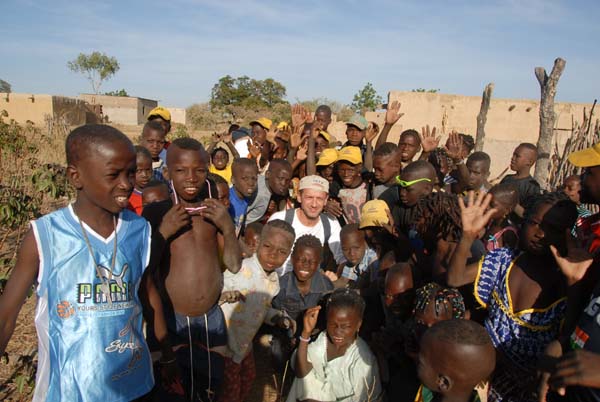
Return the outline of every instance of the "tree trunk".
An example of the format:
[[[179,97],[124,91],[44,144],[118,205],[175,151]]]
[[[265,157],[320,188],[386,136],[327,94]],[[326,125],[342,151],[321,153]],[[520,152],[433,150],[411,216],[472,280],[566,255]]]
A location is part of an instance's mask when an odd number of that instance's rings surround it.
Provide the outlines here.
[[[489,83],[485,88],[483,92],[481,105],[479,113],[477,117],[477,128],[475,144],[475,151],[483,151],[484,142],[485,136],[485,126],[487,119],[487,113],[489,109],[490,105],[491,97],[494,87],[494,83]]]
[[[541,90],[540,113],[540,131],[537,145],[538,151],[538,157],[536,165],[534,177],[538,182],[542,189],[547,189],[547,184],[549,172],[551,145],[552,147],[553,131],[555,119],[554,106],[554,100],[556,93],[556,88],[559,79],[565,67],[566,61],[558,57],[554,63],[550,76],[547,75],[546,70],[542,67],[535,67],[535,74],[540,85]]]

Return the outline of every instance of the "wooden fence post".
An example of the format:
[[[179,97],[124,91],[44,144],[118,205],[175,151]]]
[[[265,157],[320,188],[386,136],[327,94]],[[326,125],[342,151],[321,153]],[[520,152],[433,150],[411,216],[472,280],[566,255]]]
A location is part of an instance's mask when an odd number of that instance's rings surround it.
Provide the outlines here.
[[[535,67],[535,74],[540,85],[541,90],[540,113],[540,128],[538,142],[537,141],[538,155],[534,177],[538,182],[542,189],[548,189],[547,185],[549,173],[550,155],[551,151],[555,119],[554,106],[554,98],[556,94],[556,88],[559,79],[565,67],[566,61],[561,58],[557,58],[554,63],[550,76],[547,75],[546,70],[542,67]]]
[[[485,126],[487,119],[487,115],[490,105],[491,97],[494,87],[494,83],[489,83],[485,88],[483,92],[481,105],[479,113],[477,117],[477,127],[475,145],[475,151],[483,151],[484,142],[485,136]]]

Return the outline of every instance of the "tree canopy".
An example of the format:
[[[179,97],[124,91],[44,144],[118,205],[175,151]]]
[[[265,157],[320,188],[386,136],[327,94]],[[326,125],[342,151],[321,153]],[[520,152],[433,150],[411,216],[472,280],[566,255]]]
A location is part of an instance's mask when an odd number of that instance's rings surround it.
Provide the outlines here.
[[[382,98],[377,93],[372,84],[369,81],[359,92],[354,95],[353,101],[351,105],[351,108],[356,111],[359,111],[364,114],[367,111],[374,111],[377,109],[378,105],[382,104]]]
[[[7,82],[1,79],[0,80],[0,92],[3,92],[10,93],[12,88],[11,89],[11,85]]]
[[[238,107],[255,110],[266,108],[271,108],[278,104],[288,104],[284,99],[286,95],[286,88],[280,83],[272,78],[268,78],[264,80],[258,80],[245,76],[235,78],[228,75],[219,79],[218,83],[214,85],[211,92],[210,108],[221,108],[230,113],[235,115],[235,109]]]
[[[69,69],[74,72],[84,74],[91,84],[94,93],[98,95],[100,87],[104,81],[112,77],[120,68],[117,58],[108,56],[95,50],[93,53],[87,54],[80,53],[77,58],[67,63]]]
[[[117,90],[106,92],[105,91],[104,95],[113,96],[126,97],[130,96],[129,95],[125,89],[119,89],[121,90]]]

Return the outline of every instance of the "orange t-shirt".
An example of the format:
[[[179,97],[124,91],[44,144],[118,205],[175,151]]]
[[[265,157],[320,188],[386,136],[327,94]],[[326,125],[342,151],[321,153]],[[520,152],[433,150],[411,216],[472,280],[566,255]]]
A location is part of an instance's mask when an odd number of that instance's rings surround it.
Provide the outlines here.
[[[129,199],[128,208],[130,210],[136,213],[137,215],[141,216],[143,207],[142,204],[142,193],[136,189],[134,189]]]

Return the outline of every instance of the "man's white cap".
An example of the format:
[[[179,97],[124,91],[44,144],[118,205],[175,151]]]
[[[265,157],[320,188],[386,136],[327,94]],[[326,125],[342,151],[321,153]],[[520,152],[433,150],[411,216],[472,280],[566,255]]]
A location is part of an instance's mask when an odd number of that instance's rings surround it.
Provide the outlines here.
[[[320,191],[327,193],[329,192],[329,182],[324,178],[320,176],[316,175],[310,175],[302,178],[299,183],[299,190],[310,189]]]

